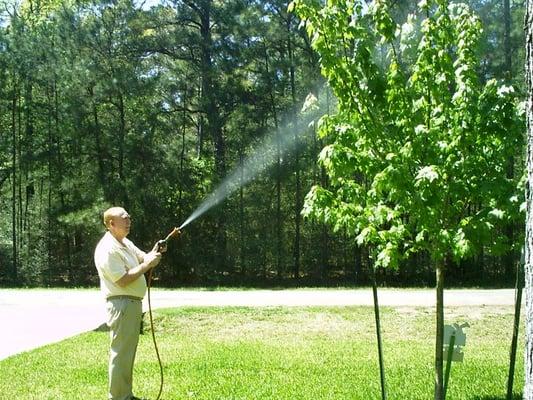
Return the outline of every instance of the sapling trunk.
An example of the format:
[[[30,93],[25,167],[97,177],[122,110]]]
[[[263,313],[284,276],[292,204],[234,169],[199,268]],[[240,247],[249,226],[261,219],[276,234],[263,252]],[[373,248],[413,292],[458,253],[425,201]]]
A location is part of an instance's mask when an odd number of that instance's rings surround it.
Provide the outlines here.
[[[381,396],[382,400],[386,400],[387,398],[385,375],[383,354],[381,337],[380,318],[378,299],[377,290],[377,285],[375,269],[376,268],[372,267],[373,287],[373,295],[375,318],[376,326],[376,330],[378,349],[379,366],[380,370]]]
[[[444,277],[444,261],[438,261],[436,269],[436,333],[435,356],[435,400],[444,400],[443,383],[443,347],[444,325],[444,303],[443,299]]]

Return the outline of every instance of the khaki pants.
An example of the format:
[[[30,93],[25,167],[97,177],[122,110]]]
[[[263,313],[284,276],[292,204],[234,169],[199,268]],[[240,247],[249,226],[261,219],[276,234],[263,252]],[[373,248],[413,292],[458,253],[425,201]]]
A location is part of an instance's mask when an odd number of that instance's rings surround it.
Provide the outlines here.
[[[107,300],[108,324],[110,328],[110,337],[111,341],[109,359],[109,400],[129,400],[132,396],[132,382],[133,368],[139,337],[142,314],[142,304],[140,300],[135,300],[127,298],[113,298]]]

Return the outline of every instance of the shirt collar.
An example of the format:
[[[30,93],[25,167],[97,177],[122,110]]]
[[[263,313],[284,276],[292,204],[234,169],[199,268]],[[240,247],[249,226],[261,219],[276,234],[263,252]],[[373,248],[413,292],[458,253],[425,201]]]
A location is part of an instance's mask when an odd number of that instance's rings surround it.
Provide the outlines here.
[[[112,243],[114,247],[122,249],[125,248],[127,248],[126,243],[124,238],[124,245],[119,242],[111,233],[112,232],[107,231],[105,235],[107,236],[107,240],[108,240]]]

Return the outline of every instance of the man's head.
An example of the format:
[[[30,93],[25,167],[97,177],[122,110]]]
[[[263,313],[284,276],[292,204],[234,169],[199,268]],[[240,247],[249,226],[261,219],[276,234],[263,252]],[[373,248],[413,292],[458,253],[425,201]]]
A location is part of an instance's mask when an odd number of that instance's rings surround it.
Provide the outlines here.
[[[127,236],[130,230],[131,222],[131,217],[124,208],[120,207],[111,207],[104,212],[104,224],[109,231],[119,240]]]

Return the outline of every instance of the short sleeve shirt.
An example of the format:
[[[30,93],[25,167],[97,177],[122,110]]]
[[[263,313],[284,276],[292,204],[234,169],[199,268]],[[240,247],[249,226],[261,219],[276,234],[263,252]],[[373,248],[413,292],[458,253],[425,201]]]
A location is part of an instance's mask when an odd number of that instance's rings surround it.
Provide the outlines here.
[[[143,298],[147,289],[145,277],[142,275],[134,281],[124,287],[119,286],[116,282],[127,273],[130,269],[138,266],[143,260],[146,254],[125,237],[122,245],[110,232],[106,232],[96,247],[94,255],[94,260],[100,280],[100,285],[103,295],[107,298],[111,296],[125,295]]]

